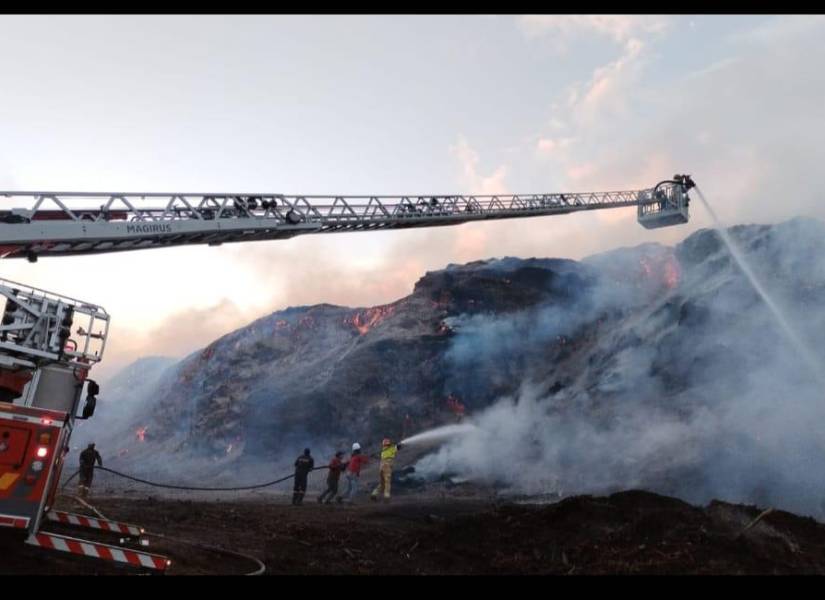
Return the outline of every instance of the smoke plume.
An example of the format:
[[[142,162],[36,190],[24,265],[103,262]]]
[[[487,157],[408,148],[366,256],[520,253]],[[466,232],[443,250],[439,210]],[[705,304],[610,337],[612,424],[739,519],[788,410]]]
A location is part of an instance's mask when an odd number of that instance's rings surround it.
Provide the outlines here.
[[[524,361],[527,374],[517,393],[476,414],[471,422],[478,427],[420,462],[417,471],[428,474],[455,472],[483,481],[503,483],[520,492],[588,493],[642,487],[701,503],[714,498],[771,505],[809,514],[821,514],[825,506],[825,472],[819,468],[825,445],[820,425],[825,417],[825,395],[723,247],[715,231],[699,231],[675,248],[680,280],[649,297],[635,294],[629,278],[617,285],[606,272],[619,265],[613,252],[585,261],[600,273],[596,284],[583,288],[577,302],[543,306],[540,310],[499,317],[476,318],[464,321],[448,356],[459,381],[475,367],[476,386],[495,385],[495,376],[483,378],[483,371],[500,362]],[[825,331],[825,262],[825,226],[819,221],[797,219],[773,227],[741,226],[730,230],[790,321],[822,359],[822,335]],[[577,346],[565,357],[556,352],[561,335]],[[596,336],[587,337],[597,319],[603,319]]]

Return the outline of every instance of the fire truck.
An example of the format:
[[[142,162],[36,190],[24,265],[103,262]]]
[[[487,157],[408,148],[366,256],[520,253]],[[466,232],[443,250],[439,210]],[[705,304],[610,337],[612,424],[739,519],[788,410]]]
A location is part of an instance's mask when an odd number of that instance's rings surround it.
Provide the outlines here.
[[[33,546],[92,557],[156,572],[163,572],[171,562],[165,557],[148,553],[139,548],[147,543],[139,537],[144,531],[137,526],[56,510],[54,504],[69,447],[69,441],[76,421],[90,418],[94,413],[99,387],[89,376],[90,369],[103,358],[111,318],[102,307],[0,278],[0,302],[4,303],[0,328],[0,531]],[[119,545],[86,540],[49,530],[56,527],[61,530],[86,528],[118,536]],[[128,548],[130,543],[139,549]]]

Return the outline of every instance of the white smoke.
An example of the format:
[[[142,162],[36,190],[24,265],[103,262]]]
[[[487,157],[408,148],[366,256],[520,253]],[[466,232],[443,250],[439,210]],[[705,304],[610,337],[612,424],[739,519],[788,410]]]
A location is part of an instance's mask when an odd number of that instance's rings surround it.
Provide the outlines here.
[[[490,367],[489,356],[499,360],[523,346],[512,358],[527,365],[518,393],[503,398],[471,419],[477,430],[453,441],[418,464],[417,471],[426,475],[448,472],[507,485],[523,493],[596,493],[639,486],[700,503],[714,498],[771,505],[819,516],[825,507],[825,470],[820,467],[825,451],[825,394],[777,327],[776,322],[711,232],[705,231],[689,238],[675,250],[684,271],[679,286],[644,305],[626,307],[626,291],[605,284],[591,287],[584,301],[555,305],[511,315],[476,319],[457,335],[449,356],[459,379],[474,359]],[[822,364],[825,327],[823,259],[825,227],[817,221],[794,220],[771,228],[739,227],[731,230],[790,322],[806,339]],[[541,360],[554,360],[552,345],[557,335],[582,335],[580,327],[610,308],[625,312],[575,355],[541,367]],[[564,389],[548,392],[548,381],[566,381]]]

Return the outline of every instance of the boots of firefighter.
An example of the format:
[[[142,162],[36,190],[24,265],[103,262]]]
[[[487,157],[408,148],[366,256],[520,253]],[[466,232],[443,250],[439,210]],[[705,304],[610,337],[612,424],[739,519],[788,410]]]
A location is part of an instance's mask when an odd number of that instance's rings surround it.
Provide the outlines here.
[[[79,496],[81,499],[85,499],[88,497],[88,493],[89,489],[88,487],[84,485],[80,485],[79,488]]]

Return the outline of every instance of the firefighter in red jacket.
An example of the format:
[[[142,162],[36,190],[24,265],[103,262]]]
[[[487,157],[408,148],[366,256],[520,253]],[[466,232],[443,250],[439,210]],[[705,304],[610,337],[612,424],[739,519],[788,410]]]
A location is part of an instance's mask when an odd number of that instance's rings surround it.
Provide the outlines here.
[[[318,497],[318,503],[323,503],[326,497],[326,504],[329,504],[337,494],[340,476],[346,467],[348,463],[341,461],[344,455],[344,451],[338,451],[329,464],[328,468],[329,470],[327,478],[327,489]]]
[[[358,484],[361,468],[369,462],[368,457],[362,454],[360,444],[356,442],[352,447],[351,457],[347,465],[345,476],[347,483],[347,489],[343,495],[339,495],[336,499],[339,503],[343,502],[344,498],[347,498],[348,503],[353,503],[358,490]]]

